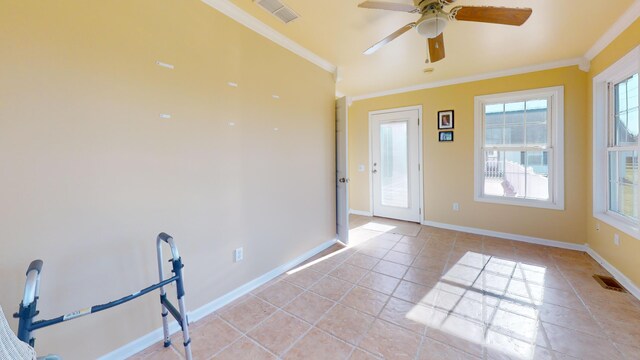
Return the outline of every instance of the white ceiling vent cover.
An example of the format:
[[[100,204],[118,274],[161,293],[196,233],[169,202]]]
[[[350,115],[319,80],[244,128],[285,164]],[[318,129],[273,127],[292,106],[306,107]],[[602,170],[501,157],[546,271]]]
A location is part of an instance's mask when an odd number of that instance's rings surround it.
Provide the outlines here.
[[[300,17],[290,8],[279,0],[254,0],[258,5],[285,23],[288,23]]]

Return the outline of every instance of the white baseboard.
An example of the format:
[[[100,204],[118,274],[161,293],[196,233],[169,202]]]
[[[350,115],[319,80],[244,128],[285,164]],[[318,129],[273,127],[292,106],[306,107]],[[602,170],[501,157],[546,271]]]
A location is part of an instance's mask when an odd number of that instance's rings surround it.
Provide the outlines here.
[[[593,249],[587,245],[586,250],[589,255],[600,264],[608,271],[612,274],[614,278],[634,296],[640,300],[640,288],[636,284],[620,271],[615,267],[607,261],[598,253]]]
[[[141,351],[158,342],[163,340],[163,332],[162,328],[159,328],[141,337],[126,345],[98,358],[100,360],[104,360],[125,359]],[[169,323],[169,332],[172,334],[180,330],[179,324],[175,321]]]
[[[586,251],[586,245],[582,244],[576,244],[559,241],[508,233],[494,231],[464,226],[453,225],[425,220],[421,223],[423,225],[441,228],[451,230],[463,232],[506,239],[554,247],[572,250],[582,251]]]
[[[194,322],[210,314],[260,286],[268,282],[336,243],[337,239],[332,239],[316,247],[296,258],[276,268],[216,299],[209,303],[202,306],[195,310],[188,313],[189,323]],[[129,357],[147,348],[157,342],[163,340],[163,329],[159,328],[105,355],[98,359],[103,360],[121,359]],[[175,320],[169,323],[169,329],[172,334],[180,330],[179,326]],[[182,347],[178,345],[178,350]]]
[[[351,209],[350,208],[349,213],[355,215],[366,216],[370,217],[373,216],[372,212],[368,211],[364,211]]]
[[[196,321],[210,314],[262,285],[270,281],[280,275],[288,271],[310,258],[333,245],[339,240],[333,239],[318,246],[296,258],[249,282],[220,297],[213,301],[189,313],[189,317],[190,321]]]

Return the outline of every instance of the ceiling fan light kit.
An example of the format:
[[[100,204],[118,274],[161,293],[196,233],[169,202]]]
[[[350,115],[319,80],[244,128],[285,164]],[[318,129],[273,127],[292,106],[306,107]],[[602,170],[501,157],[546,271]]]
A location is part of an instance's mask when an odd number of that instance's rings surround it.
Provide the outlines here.
[[[441,34],[446,26],[448,22],[446,18],[435,14],[432,16],[424,16],[417,22],[416,29],[419,34],[424,37],[429,38],[434,38]]]
[[[449,13],[443,9],[457,0],[413,0],[416,6],[379,1],[367,0],[357,6],[362,8],[386,10],[421,14],[420,19],[401,28],[372,46],[363,53],[366,55],[370,55],[401,35],[413,28],[423,37],[427,38],[428,54],[427,63],[433,63],[441,60],[445,57],[443,32],[449,21],[467,21],[519,26],[525,23],[533,12],[531,8],[514,8],[479,6],[459,6],[452,8]]]

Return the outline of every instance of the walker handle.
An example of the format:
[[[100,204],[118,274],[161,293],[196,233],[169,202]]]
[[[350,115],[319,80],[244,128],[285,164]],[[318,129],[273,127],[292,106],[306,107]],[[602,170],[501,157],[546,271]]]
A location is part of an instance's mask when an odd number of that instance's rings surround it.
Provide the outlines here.
[[[27,277],[24,290],[22,302],[23,306],[27,306],[31,304],[38,297],[39,289],[40,275],[42,268],[43,264],[43,260],[33,260],[30,264],[26,274]]]
[[[174,242],[173,237],[167,234],[167,233],[162,232],[157,236],[158,250],[160,245],[160,241],[164,241],[165,242],[170,246],[172,254],[174,260],[178,260],[180,257],[178,250]]]
[[[31,262],[28,269],[26,273],[27,276],[29,272],[33,270],[36,270],[38,274],[40,274],[43,266],[43,261],[39,259]]]
[[[173,238],[165,232],[161,232],[158,236],[158,240],[159,239],[167,243],[169,243],[169,240]]]

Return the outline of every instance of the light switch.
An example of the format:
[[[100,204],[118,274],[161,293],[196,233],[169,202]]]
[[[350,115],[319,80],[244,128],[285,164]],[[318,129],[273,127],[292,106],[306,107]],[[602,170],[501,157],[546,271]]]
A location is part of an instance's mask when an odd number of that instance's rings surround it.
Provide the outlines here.
[[[360,172],[364,172],[365,170],[365,165],[361,164],[358,167],[358,171]]]

